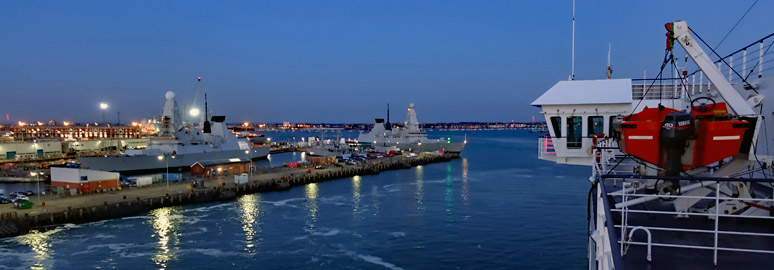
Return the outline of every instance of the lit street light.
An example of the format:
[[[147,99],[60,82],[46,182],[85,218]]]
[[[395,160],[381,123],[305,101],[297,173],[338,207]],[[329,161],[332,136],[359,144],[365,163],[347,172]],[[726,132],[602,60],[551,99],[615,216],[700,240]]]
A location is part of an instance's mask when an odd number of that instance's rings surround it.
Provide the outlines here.
[[[162,154],[162,155],[157,156],[158,160],[163,160],[165,161],[166,169],[166,173],[164,177],[166,180],[166,188],[169,189],[169,178],[170,178],[169,174],[169,170],[168,159],[166,158],[166,154]],[[175,155],[171,155],[172,158],[175,158]]]
[[[101,109],[102,113],[102,123],[104,124],[106,122],[105,117],[105,112],[108,107],[108,104],[103,102],[99,104],[99,108]]]

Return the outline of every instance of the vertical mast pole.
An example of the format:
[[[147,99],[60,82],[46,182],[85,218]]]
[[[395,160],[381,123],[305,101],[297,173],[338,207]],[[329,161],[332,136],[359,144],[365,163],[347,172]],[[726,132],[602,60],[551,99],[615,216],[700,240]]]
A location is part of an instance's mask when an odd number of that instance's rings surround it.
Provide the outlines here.
[[[571,69],[570,80],[574,80],[574,66],[575,60],[574,62],[575,52],[575,0],[573,0],[572,11],[572,34],[571,63]]]

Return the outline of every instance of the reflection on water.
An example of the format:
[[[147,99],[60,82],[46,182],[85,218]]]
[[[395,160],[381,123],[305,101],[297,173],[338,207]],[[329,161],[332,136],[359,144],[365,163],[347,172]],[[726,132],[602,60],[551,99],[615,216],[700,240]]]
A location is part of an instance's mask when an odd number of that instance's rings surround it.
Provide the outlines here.
[[[372,185],[370,196],[372,198],[373,202],[373,206],[374,214],[372,215],[376,216],[378,215],[380,211],[379,192],[378,188],[376,185]]]
[[[155,209],[150,212],[151,219],[150,221],[154,230],[154,234],[150,236],[158,238],[157,251],[152,260],[163,269],[167,268],[167,262],[174,260],[178,257],[176,253],[179,248],[179,231],[181,217],[179,216],[180,212],[179,208],[166,207],[164,208]]]
[[[360,200],[360,186],[361,176],[357,175],[353,177],[352,178],[352,187],[353,207],[353,214],[355,214],[358,212]]]
[[[424,170],[423,166],[419,165],[420,166],[417,166],[415,170],[416,180],[416,189],[415,196],[417,203],[417,209],[421,210],[424,209],[423,202],[424,191],[423,190],[423,182]]]
[[[311,222],[309,224],[312,230],[317,219],[318,209],[317,201],[318,193],[318,187],[316,183],[310,183],[305,186],[305,195],[307,199],[306,205],[308,209],[309,215]]]
[[[462,195],[464,205],[468,205],[469,196],[468,183],[468,170],[469,170],[467,158],[462,158],[462,178],[461,197]]]
[[[452,197],[453,192],[452,185],[452,174],[451,165],[447,163],[446,170],[445,193],[445,197],[447,217],[447,221],[453,221],[452,211],[453,203]]]
[[[30,266],[30,269],[51,269],[53,266],[52,262],[47,260],[54,256],[54,251],[52,250],[51,235],[59,230],[51,230],[53,231],[43,232],[32,231],[28,234],[17,237],[17,241],[21,244],[28,245],[35,254],[34,258],[35,260],[34,264]],[[0,268],[4,268],[1,265]]]
[[[300,162],[302,162],[306,161],[306,152],[301,152],[300,155]]]
[[[253,256],[256,252],[255,246],[259,244],[261,228],[258,220],[261,214],[260,203],[260,194],[250,195],[242,196],[238,201],[238,205],[241,211],[241,220],[242,228],[245,234],[245,246],[244,250],[249,256]],[[257,238],[258,236],[258,240],[254,240]]]

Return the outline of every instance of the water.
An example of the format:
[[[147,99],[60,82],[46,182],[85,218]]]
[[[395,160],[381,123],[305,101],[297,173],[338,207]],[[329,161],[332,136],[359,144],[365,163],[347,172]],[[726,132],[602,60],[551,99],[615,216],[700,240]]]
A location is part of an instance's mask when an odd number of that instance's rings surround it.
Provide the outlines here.
[[[247,195],[233,202],[156,209],[147,215],[80,225],[74,225],[47,232],[0,240],[0,268],[68,269],[73,268],[191,268],[349,269],[586,269],[586,202],[589,168],[558,165],[536,159],[536,135],[521,131],[433,131],[431,137],[450,136],[457,140],[467,134],[468,144],[461,159],[413,168],[296,187],[289,191]]]

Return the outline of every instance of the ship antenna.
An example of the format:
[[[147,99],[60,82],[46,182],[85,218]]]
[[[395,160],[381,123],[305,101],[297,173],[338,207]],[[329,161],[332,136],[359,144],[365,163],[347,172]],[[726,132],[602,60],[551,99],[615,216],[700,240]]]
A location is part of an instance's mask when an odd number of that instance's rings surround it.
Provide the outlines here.
[[[571,73],[569,79],[570,80],[574,80],[574,76],[575,52],[575,0],[573,0],[572,9],[572,43],[571,48]]]

